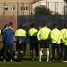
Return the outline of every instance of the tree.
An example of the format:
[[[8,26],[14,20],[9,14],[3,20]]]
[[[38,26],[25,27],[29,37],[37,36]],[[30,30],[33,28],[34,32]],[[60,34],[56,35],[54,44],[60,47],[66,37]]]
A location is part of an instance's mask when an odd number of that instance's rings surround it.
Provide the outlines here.
[[[67,4],[67,0],[63,0],[66,2]]]
[[[52,11],[49,11],[51,10],[44,6],[38,6],[34,8],[36,9],[33,11],[35,11],[35,15],[52,15]]]

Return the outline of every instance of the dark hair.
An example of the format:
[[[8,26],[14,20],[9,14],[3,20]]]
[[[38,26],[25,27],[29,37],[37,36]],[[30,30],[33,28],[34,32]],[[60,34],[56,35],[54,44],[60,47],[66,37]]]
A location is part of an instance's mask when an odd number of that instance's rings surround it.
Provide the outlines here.
[[[34,27],[35,25],[35,23],[33,22],[31,22],[31,27]]]
[[[1,31],[2,35],[4,30],[4,29],[8,27],[8,24],[5,24],[3,29]]]
[[[47,26],[47,23],[45,22],[44,21],[43,26]]]
[[[65,22],[64,27],[65,28],[67,28],[67,24]]]
[[[23,24],[20,24],[19,28],[23,28]]]
[[[9,22],[9,26],[12,26],[14,24],[11,22]]]
[[[54,23],[53,25],[53,29],[54,28],[58,27],[57,23]]]
[[[9,26],[7,25],[9,24],[5,24],[3,29],[4,29]]]
[[[23,24],[23,29],[26,30],[26,28]]]

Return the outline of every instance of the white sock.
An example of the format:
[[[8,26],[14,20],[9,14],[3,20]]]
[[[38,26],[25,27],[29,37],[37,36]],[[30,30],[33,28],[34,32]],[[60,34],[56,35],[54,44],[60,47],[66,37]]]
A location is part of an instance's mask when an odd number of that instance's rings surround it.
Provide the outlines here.
[[[39,61],[41,62],[42,51],[40,51],[39,54]]]
[[[49,60],[49,51],[47,51],[47,63]]]

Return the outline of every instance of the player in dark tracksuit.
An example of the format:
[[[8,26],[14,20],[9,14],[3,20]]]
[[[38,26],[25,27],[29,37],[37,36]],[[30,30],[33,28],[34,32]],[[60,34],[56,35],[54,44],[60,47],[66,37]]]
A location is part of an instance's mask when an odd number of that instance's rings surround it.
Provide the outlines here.
[[[36,60],[38,60],[39,52],[38,45],[37,34],[38,30],[34,28],[36,27],[34,27],[35,25],[33,21],[31,24],[31,27],[28,31],[28,33],[30,41],[30,52],[32,60],[34,60],[33,54],[33,50],[35,47],[36,56]]]
[[[64,37],[65,33],[67,30],[67,24],[64,24],[64,28],[62,29],[61,30],[62,38],[60,47],[61,51],[61,59],[63,59],[63,55],[64,47]]]
[[[60,30],[58,28],[57,23],[54,23],[53,26],[53,30],[51,32],[50,37],[51,35],[52,47],[52,61],[56,60],[55,59],[55,49],[57,49],[58,55],[58,61],[62,62],[60,61],[62,61],[60,55],[60,45],[62,37]]]
[[[64,55],[64,62],[67,62],[67,23],[64,24],[64,28],[61,30],[61,34],[62,34],[62,42],[61,42],[61,58],[63,59],[63,55]],[[63,52],[64,51],[64,52]],[[64,53],[64,54],[63,54]]]
[[[12,21],[11,23],[10,21],[9,26],[8,28],[4,30],[3,35],[3,40],[2,41],[4,45],[4,61],[5,63],[6,59],[8,48],[10,52],[10,60],[12,63],[13,51],[13,42],[14,30],[12,27]]]

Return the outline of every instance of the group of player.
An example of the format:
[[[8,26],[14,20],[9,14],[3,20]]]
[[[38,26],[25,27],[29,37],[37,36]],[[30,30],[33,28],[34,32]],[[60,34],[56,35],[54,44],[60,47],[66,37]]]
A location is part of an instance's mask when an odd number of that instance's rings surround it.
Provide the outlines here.
[[[32,59],[33,60],[34,60],[33,55],[33,48],[35,48],[36,54],[36,60],[39,60],[41,63],[42,59],[42,56],[44,51],[43,50],[45,47],[46,49],[47,62],[49,62],[50,61],[49,57],[49,44],[53,45],[52,46],[52,60],[51,60],[53,63],[55,60],[55,54],[57,50],[58,59],[56,59],[60,62],[63,62],[61,61],[66,62],[67,62],[67,23],[65,23],[63,29],[59,30],[58,27],[57,23],[56,22],[55,20],[52,25],[52,29],[49,29],[47,24],[44,20],[43,27],[42,26],[39,30],[35,29],[34,25],[35,27],[35,24],[33,23],[31,23],[31,27],[28,31],[28,33],[30,41],[30,52]],[[40,47],[38,49],[38,44],[40,43]],[[38,42],[39,40],[39,43]]]
[[[40,25],[39,30],[35,28],[35,23],[33,20],[30,25],[30,28],[27,33],[26,28],[25,27],[22,23],[16,31],[14,31],[14,29],[12,27],[12,23],[9,23],[9,25],[7,25],[5,29],[2,30],[2,41],[4,45],[4,61],[6,61],[6,55],[8,50],[10,53],[10,61],[12,61],[13,51],[13,43],[14,45],[13,39],[14,35],[16,39],[16,51],[21,52],[19,53],[24,53],[25,55],[26,50],[26,46],[25,41],[28,36],[29,40],[30,48],[30,53],[32,60],[34,60],[34,56],[33,51],[35,48],[36,61],[37,59],[40,63],[42,61],[42,57],[44,50],[42,49],[46,48],[46,52],[47,60],[45,61],[49,62],[50,61],[49,57],[50,59],[49,54],[49,44],[53,45],[52,46],[52,60],[50,60],[54,62],[55,60],[55,54],[57,50],[58,59],[56,59],[60,62],[65,61],[63,62],[67,62],[67,23],[65,23],[63,29],[59,30],[58,27],[57,23],[55,21],[52,25],[52,29],[48,28],[48,26],[47,22],[44,21],[43,26],[41,26]]]

